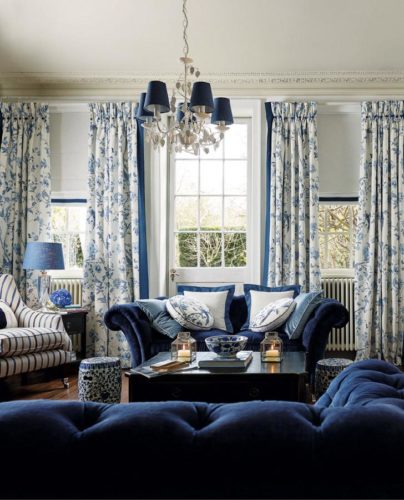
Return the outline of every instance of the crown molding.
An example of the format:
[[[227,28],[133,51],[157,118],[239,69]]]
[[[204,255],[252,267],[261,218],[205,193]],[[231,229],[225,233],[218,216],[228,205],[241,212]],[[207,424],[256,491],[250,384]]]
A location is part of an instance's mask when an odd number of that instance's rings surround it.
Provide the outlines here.
[[[265,97],[277,95],[286,97],[291,96],[353,96],[404,96],[404,71],[355,71],[351,72],[339,71],[313,71],[311,72],[261,73],[220,73],[203,74],[203,78],[211,83],[215,93],[221,92],[232,97]],[[64,97],[72,98],[93,96],[100,97],[133,98],[146,88],[148,81],[155,79],[166,81],[171,87],[175,82],[179,74],[101,73],[0,73],[0,96],[11,98],[34,96],[51,98]]]

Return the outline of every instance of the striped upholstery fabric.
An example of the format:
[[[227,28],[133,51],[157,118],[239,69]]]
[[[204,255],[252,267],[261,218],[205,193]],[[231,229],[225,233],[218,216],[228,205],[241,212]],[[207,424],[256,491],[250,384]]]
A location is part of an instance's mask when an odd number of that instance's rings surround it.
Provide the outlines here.
[[[17,356],[24,354],[58,349],[62,349],[69,352],[72,348],[71,340],[67,333],[63,331],[59,331],[48,328],[38,327],[36,328],[13,328],[0,330],[0,357],[8,357]]]
[[[26,354],[10,358],[0,358],[0,378],[2,378],[52,367],[71,362],[73,353],[58,349],[60,350],[54,350],[37,353]]]

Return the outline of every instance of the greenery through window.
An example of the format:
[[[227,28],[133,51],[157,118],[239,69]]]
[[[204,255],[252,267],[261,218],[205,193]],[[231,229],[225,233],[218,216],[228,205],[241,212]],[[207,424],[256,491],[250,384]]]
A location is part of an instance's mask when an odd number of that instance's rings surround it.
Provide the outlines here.
[[[354,266],[354,249],[357,219],[357,205],[327,204],[320,203],[319,210],[319,217],[318,221],[319,225],[320,263],[321,269],[352,269]]]
[[[85,231],[86,209],[86,205],[78,206],[71,206],[67,204],[60,205],[52,204],[52,216],[51,221],[53,241],[62,243],[64,252],[65,270],[79,270],[83,269],[83,265],[84,257],[83,252],[85,240]]]
[[[174,164],[175,184],[175,228],[176,262],[177,267],[199,267],[203,268],[234,267],[246,267],[247,243],[246,228],[247,220],[247,152],[248,125],[240,123],[231,126],[219,148],[215,151],[195,157],[185,153],[176,155]]]

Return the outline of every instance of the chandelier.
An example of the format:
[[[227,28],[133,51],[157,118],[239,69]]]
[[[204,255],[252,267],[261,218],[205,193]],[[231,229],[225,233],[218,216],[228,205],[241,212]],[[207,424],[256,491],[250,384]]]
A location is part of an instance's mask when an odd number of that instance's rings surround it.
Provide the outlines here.
[[[187,36],[188,22],[186,4],[187,0],[183,0],[183,37],[184,43],[183,56],[180,60],[184,67],[183,72],[179,77],[174,87],[171,99],[169,100],[166,83],[159,81],[149,81],[147,92],[141,93],[136,113],[136,117],[141,120],[144,128],[146,141],[152,143],[155,149],[162,148],[167,144],[169,151],[182,152],[187,152],[197,155],[202,151],[208,154],[211,148],[216,149],[224,137],[225,133],[233,122],[230,100],[225,97],[213,97],[210,83],[198,80],[200,72],[193,64],[193,60],[189,56],[189,48]],[[167,112],[171,118],[166,126],[162,122],[162,115]]]

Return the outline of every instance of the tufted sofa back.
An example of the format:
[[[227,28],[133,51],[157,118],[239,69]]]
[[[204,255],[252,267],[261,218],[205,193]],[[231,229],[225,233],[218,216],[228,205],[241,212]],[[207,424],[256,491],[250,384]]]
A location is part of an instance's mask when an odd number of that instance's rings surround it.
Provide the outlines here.
[[[0,469],[2,473],[2,497],[13,498],[394,498],[402,497],[404,482],[402,471],[402,455],[404,447],[404,375],[396,368],[379,361],[356,363],[334,381],[328,392],[316,406],[288,402],[260,401],[225,405],[181,402],[141,403],[114,405],[74,402],[22,401],[0,404]],[[66,476],[68,469],[76,471]]]

